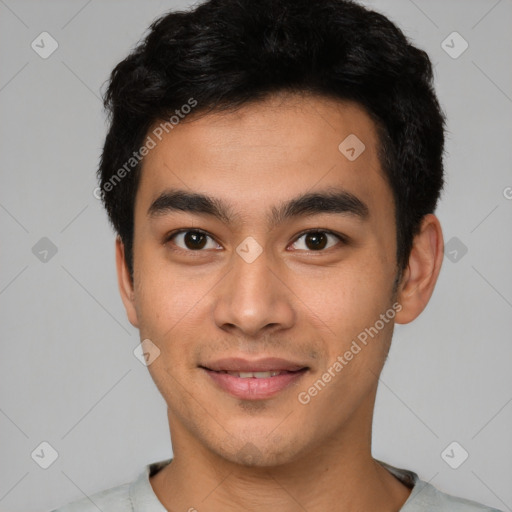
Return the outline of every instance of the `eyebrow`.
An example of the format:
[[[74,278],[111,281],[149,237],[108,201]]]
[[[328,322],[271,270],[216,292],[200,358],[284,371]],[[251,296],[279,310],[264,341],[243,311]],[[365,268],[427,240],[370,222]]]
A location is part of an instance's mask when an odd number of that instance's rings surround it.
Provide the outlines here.
[[[364,220],[369,216],[369,208],[363,201],[353,194],[345,190],[337,188],[330,188],[319,192],[305,193],[271,208],[270,213],[266,219],[270,229],[292,218],[310,216],[325,213],[348,215]],[[229,225],[239,223],[241,218],[230,205],[220,199],[203,194],[177,189],[171,189],[163,192],[153,201],[148,210],[147,214],[150,218],[154,218],[178,211],[214,216]]]

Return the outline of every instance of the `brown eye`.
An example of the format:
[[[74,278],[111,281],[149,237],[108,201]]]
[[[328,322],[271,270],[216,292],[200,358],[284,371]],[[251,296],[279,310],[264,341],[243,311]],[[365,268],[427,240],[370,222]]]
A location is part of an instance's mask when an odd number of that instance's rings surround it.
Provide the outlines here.
[[[195,230],[182,230],[169,237],[167,241],[171,242],[179,248],[186,251],[200,251],[205,248],[218,248],[218,246],[209,235],[201,231]],[[210,239],[210,247],[207,246]]]
[[[339,236],[327,231],[310,231],[305,233],[304,233],[297,239],[293,245],[300,245],[295,249],[314,251],[321,251],[324,249],[332,247],[338,242],[339,242],[344,240]],[[334,239],[334,242],[329,243],[329,238]],[[301,239],[305,239],[302,243],[298,243]]]
[[[327,238],[325,233],[308,233],[305,237],[305,242],[307,247],[312,250],[324,249],[327,244]]]

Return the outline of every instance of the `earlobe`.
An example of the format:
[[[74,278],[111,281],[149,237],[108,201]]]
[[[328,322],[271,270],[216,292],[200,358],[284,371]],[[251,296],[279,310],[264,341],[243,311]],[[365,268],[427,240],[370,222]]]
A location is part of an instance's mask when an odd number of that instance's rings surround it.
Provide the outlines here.
[[[116,263],[118,282],[119,291],[129,320],[132,325],[137,328],[139,327],[138,322],[137,314],[135,306],[135,294],[133,285],[125,258],[124,244],[118,235],[116,238]]]
[[[405,270],[398,291],[398,301],[402,307],[395,317],[396,323],[401,324],[409,323],[419,316],[429,302],[439,275],[443,260],[444,246],[442,230],[439,221],[435,215],[427,214],[422,221],[420,231],[414,238],[408,266]]]

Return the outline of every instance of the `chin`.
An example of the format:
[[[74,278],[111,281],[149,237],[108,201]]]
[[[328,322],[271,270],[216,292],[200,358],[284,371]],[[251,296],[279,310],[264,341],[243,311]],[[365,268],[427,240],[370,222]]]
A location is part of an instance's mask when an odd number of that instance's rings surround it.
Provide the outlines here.
[[[236,443],[231,439],[230,445],[224,444],[221,446],[212,447],[217,455],[232,463],[252,468],[261,467],[261,468],[278,466],[288,464],[295,461],[303,450],[298,440],[286,439],[275,437],[270,439],[265,435],[257,438],[244,437],[248,440],[238,439]]]

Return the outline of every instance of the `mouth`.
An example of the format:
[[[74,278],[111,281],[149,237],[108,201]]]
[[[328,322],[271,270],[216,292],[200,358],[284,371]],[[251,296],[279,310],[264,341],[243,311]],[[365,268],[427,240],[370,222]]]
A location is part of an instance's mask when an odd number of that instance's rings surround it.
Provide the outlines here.
[[[216,373],[226,373],[232,376],[242,378],[253,378],[262,379],[274,377],[287,373],[296,373],[291,371],[283,370],[262,371],[244,372],[226,371],[222,370]],[[301,371],[300,369],[296,371]]]
[[[250,361],[238,358],[220,360],[204,365],[199,365],[200,369],[206,373],[212,383],[219,389],[239,399],[246,400],[260,400],[269,398],[274,396],[295,384],[309,371],[309,367],[281,359],[273,358],[261,359],[257,361]]]

